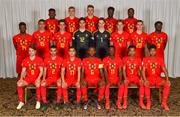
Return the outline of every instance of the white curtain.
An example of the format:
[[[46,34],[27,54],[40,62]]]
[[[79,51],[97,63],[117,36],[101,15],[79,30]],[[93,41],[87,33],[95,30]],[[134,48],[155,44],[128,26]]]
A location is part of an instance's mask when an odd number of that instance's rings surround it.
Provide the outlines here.
[[[115,17],[119,19],[126,18],[127,16],[127,9],[131,7],[135,9],[135,17],[144,21],[145,25],[145,31],[148,33],[154,31],[154,23],[157,19],[163,21],[164,25],[163,29],[168,35],[168,44],[165,51],[166,64],[171,77],[180,77],[180,0],[0,0],[0,77],[16,77],[15,66],[15,50],[13,46],[12,40],[12,36],[19,33],[18,26],[19,21],[23,21],[27,23],[28,30],[27,31],[32,34],[37,28],[37,23],[38,19],[43,18],[45,19],[48,18],[48,8],[55,8],[57,12],[57,19],[65,18],[67,15],[67,10],[69,6],[75,6],[77,10],[76,11],[77,17],[81,17],[86,15],[86,6],[89,4],[93,4],[95,7],[95,15],[102,17],[107,17],[107,7],[111,6],[115,7]]]

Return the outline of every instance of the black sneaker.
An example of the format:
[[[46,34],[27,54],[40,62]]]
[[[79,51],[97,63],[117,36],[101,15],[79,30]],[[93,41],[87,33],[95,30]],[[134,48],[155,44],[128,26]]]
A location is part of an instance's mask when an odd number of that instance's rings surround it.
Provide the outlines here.
[[[45,112],[47,109],[49,105],[47,104],[49,103],[43,103],[42,106],[41,110],[43,111],[41,112]]]
[[[56,111],[60,110],[61,106],[61,104],[60,103],[56,103],[55,108]]]
[[[86,110],[88,109],[88,102],[84,102],[83,109]]]
[[[100,102],[97,102],[97,109],[100,110],[101,108]]]

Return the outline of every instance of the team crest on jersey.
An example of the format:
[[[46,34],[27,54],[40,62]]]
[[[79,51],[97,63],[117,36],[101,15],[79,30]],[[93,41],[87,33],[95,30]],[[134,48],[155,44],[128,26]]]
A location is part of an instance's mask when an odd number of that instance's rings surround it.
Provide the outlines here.
[[[156,42],[157,41],[159,43],[163,42],[162,41],[162,39],[161,38],[157,38]]]
[[[130,64],[129,68],[130,66],[130,69],[134,69],[135,68],[135,64]]]
[[[41,42],[44,41],[45,37],[44,36],[40,36],[39,39]]]
[[[56,69],[56,64],[55,63],[51,63],[50,66],[51,69]]]
[[[49,26],[50,30],[54,30],[55,28],[55,24]]]
[[[65,38],[61,37],[63,38],[60,38],[60,42],[63,43],[65,42]]]
[[[152,69],[156,68],[157,64],[158,63],[151,63],[151,68],[154,68]]]
[[[72,71],[76,70],[75,69],[75,64],[70,64],[69,66],[69,70]]]
[[[96,64],[89,64],[89,68],[94,70],[95,68],[96,70]]]
[[[93,22],[89,22],[88,25],[90,27],[91,27],[95,24]]]
[[[36,65],[34,64],[30,64],[29,67],[30,70],[32,70],[36,69]]]
[[[110,64],[111,69],[115,69],[116,64]]]
[[[70,25],[71,29],[73,27],[75,27],[75,23],[73,22],[71,22]]]
[[[134,28],[134,24],[129,24],[128,27],[129,29],[133,29]]]
[[[142,41],[142,38],[138,38],[137,41],[139,43],[143,42]]]
[[[80,37],[80,41],[82,44],[85,40],[85,38],[84,37]]]

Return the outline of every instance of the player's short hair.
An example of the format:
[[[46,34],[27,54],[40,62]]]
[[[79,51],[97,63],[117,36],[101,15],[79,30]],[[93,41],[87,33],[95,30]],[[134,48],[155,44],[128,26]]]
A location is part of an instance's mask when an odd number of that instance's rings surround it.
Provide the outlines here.
[[[68,10],[73,9],[75,10],[75,7],[74,6],[70,6],[68,9]]]
[[[24,22],[20,22],[19,24],[19,28],[21,26],[26,26],[26,23]]]
[[[152,44],[148,46],[148,48],[149,50],[158,48],[155,46],[157,45]]]
[[[161,21],[156,21],[154,25],[157,26],[155,25],[159,24],[163,25],[163,22]]]
[[[57,11],[53,8],[51,8],[47,11],[51,12],[51,11],[55,12]]]
[[[70,45],[69,50],[72,49],[76,50],[75,47],[71,46]]]
[[[105,19],[102,17],[100,17],[98,21],[99,22],[101,20],[105,22]]]
[[[87,8],[93,8],[94,10],[94,6],[92,5],[88,5]]]
[[[116,46],[112,45],[108,47],[110,48],[108,49],[113,48],[115,49],[115,47]]]
[[[38,23],[42,22],[46,22],[45,21],[44,19],[40,19],[38,22]]]
[[[133,8],[129,8],[128,11],[132,10],[134,13],[134,9]]]
[[[29,48],[30,48],[34,50],[38,49],[37,48],[35,43],[31,44],[30,43]]]
[[[143,20],[137,20],[136,24],[140,22],[143,24],[144,24]]]
[[[80,17],[82,18],[79,18],[78,23],[82,20],[86,22],[86,19],[84,17]]]
[[[96,50],[96,47],[94,46],[90,46],[88,49],[88,50],[92,48]]]
[[[50,44],[50,49],[53,48],[57,48],[56,44],[52,44],[51,46]]]
[[[124,20],[122,19],[118,19],[116,24],[118,24],[120,21],[123,25],[124,24]]]
[[[115,11],[115,8],[111,6],[110,8],[109,6],[107,10],[109,10],[107,11],[111,10]]]
[[[132,48],[136,49],[136,46],[134,45],[129,45],[128,50]]]
[[[66,26],[66,22],[65,19],[60,19],[59,21],[58,19],[58,24],[62,23],[61,22],[65,23]]]

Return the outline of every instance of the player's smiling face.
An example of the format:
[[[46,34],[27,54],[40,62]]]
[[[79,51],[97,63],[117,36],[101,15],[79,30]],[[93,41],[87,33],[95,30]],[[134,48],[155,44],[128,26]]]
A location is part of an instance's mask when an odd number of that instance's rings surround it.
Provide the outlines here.
[[[75,9],[72,8],[68,10],[70,16],[75,16]]]
[[[85,26],[86,22],[83,20],[82,19],[79,23],[80,28],[85,28]]]
[[[37,51],[31,48],[29,48],[28,53],[29,51],[29,55],[30,57],[35,56],[36,52]]]
[[[98,25],[99,28],[104,28],[105,24],[104,20],[99,20]]]
[[[161,31],[162,29],[162,24],[161,23],[157,23],[155,26],[155,28],[157,31]]]
[[[19,29],[21,33],[25,33],[26,31],[26,26],[25,25],[21,25],[19,28]]]
[[[51,57],[52,57],[56,56],[57,52],[57,49],[55,48],[51,48],[50,51]]]
[[[114,13],[115,12],[111,9],[108,10],[108,15],[109,17],[113,17]]]
[[[88,53],[92,58],[95,54],[95,48],[91,47],[88,49]]]
[[[42,21],[38,23],[38,26],[39,30],[44,30],[45,28],[45,22]]]
[[[155,56],[156,54],[156,50],[157,49],[153,48],[149,50],[151,56]]]
[[[133,9],[129,9],[128,12],[128,17],[133,18],[134,16],[134,10]]]
[[[65,22],[60,22],[59,25],[59,29],[61,30],[65,30],[66,25]]]
[[[92,16],[94,13],[94,8],[90,7],[89,8],[88,6],[87,11],[88,16]]]
[[[117,29],[119,30],[123,30],[124,25],[123,22],[118,22],[117,25]]]
[[[136,23],[137,30],[142,30],[143,28],[143,23],[141,22],[137,22],[137,25]]]
[[[75,57],[76,53],[75,49],[74,48],[70,48],[69,51],[69,56],[71,57]]]
[[[109,54],[110,56],[114,56],[115,52],[115,49],[112,47],[110,47],[109,50]]]
[[[50,19],[54,19],[56,15],[57,14],[53,11],[50,11],[49,14]]]
[[[130,56],[134,56],[136,51],[136,49],[134,48],[130,48],[128,54]]]

